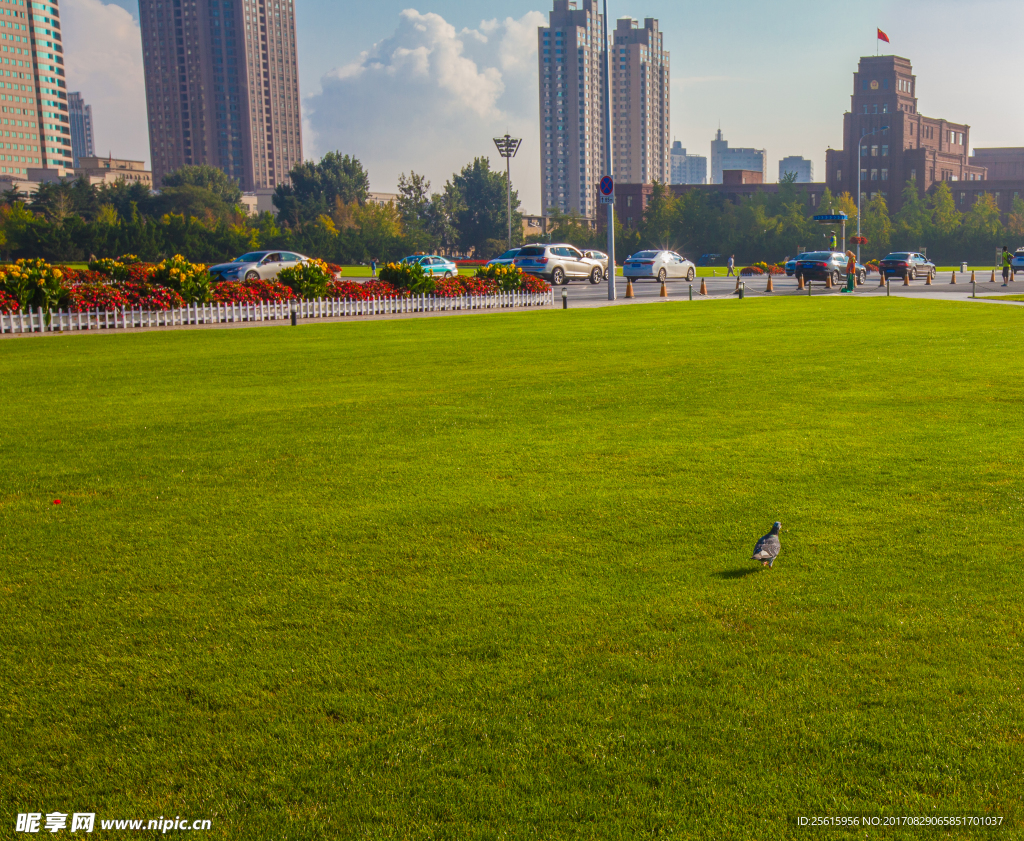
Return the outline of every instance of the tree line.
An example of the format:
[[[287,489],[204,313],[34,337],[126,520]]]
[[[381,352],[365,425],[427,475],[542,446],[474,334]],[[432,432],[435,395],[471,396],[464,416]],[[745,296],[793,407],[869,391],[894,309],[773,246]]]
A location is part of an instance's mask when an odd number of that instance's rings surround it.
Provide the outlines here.
[[[453,175],[439,192],[432,192],[430,182],[414,172],[401,176],[398,202],[381,205],[369,201],[369,176],[357,158],[332,151],[318,161],[302,162],[292,169],[289,182],[279,186],[272,197],[277,213],[250,215],[242,208],[240,187],[223,172],[210,166],[188,166],[166,176],[158,194],[136,181],[93,185],[85,178],[42,184],[31,198],[12,189],[2,194],[0,209],[0,249],[7,260],[36,256],[52,261],[69,262],[131,254],[151,263],[180,253],[197,262],[216,263],[255,249],[293,250],[334,263],[351,264],[398,259],[419,251],[491,255],[507,246],[506,174],[491,169],[488,158],[479,157]],[[521,238],[522,218],[517,191],[512,191],[513,229]]]

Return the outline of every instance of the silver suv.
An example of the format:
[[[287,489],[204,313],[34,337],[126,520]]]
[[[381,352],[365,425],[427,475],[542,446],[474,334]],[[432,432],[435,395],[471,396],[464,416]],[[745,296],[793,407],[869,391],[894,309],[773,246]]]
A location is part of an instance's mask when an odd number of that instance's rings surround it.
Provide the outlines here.
[[[555,286],[566,284],[570,279],[589,279],[592,284],[599,284],[605,275],[599,259],[588,257],[572,245],[561,243],[554,244],[536,244],[524,246],[514,260],[514,265],[526,273],[541,277]]]

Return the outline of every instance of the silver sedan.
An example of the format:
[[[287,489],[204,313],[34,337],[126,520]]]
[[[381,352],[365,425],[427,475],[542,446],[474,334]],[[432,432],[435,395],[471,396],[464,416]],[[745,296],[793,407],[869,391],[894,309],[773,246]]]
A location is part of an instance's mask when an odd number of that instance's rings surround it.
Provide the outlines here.
[[[215,281],[270,280],[276,279],[280,271],[309,261],[308,257],[293,252],[277,251],[259,251],[245,254],[229,263],[212,266],[209,270]]]
[[[667,279],[685,279],[693,283],[696,276],[695,266],[692,262],[674,252],[662,250],[658,251],[641,251],[625,260],[623,274],[627,279],[654,278],[663,281]]]

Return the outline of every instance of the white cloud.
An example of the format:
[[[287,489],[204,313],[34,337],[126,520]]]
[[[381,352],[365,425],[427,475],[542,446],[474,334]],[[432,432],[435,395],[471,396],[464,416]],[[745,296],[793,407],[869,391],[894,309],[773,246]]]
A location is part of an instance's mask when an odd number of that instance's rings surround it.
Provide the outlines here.
[[[536,212],[540,205],[537,84],[537,28],[546,22],[540,12],[531,12],[519,19],[487,20],[474,29],[458,30],[438,14],[403,10],[395,32],[347,65],[332,70],[321,79],[321,90],[305,98],[305,153],[312,157],[334,149],[357,156],[368,170],[373,191],[393,191],[400,173],[414,170],[426,175],[439,192],[447,178],[478,155],[489,156],[495,168],[501,164],[492,139],[508,131],[525,139],[513,166],[513,181],[526,210]]]
[[[140,28],[130,13],[118,5],[106,4],[98,0],[63,0],[61,7],[64,38],[64,52],[68,89],[81,92],[87,104],[92,105],[96,154],[138,160],[149,160],[149,142]]]

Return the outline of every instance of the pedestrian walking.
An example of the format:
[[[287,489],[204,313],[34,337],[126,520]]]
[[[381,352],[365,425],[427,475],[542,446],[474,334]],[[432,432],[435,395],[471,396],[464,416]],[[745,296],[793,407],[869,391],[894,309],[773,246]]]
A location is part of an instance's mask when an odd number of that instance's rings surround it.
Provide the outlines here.
[[[735,269],[735,261],[734,256],[730,256],[727,262],[728,268],[727,277],[731,276],[735,276],[734,267]]]
[[[1007,286],[1009,280],[1011,275],[1011,268],[1012,256],[1005,245],[1002,252],[1002,268],[1003,286]]]
[[[371,271],[371,277],[376,279],[376,272],[377,262],[376,258],[372,258],[370,263]]]

